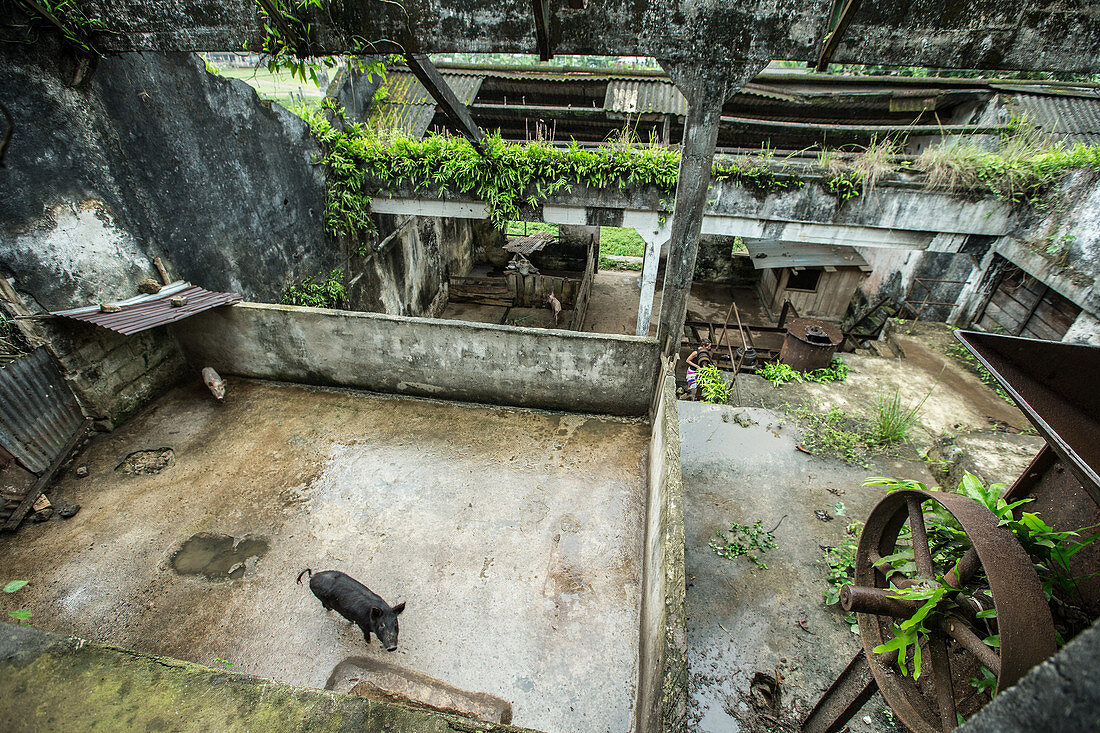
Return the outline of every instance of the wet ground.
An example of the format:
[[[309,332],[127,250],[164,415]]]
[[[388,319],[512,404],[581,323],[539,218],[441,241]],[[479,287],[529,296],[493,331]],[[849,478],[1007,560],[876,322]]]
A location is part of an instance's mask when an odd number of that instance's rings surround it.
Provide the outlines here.
[[[200,383],[173,390],[113,433],[95,437],[74,465],[87,465],[88,477],[64,476],[49,497],[55,502],[78,502],[83,508],[73,519],[25,525],[16,535],[0,539],[0,578],[30,580],[17,599],[37,627],[303,685],[321,687],[345,657],[374,657],[431,675],[459,688],[499,696],[513,703],[515,724],[548,730],[629,731],[636,675],[647,425],[596,418],[386,397],[231,379],[225,404],[216,404]],[[296,576],[304,568],[345,570],[391,602],[406,601],[398,652],[388,653],[334,613],[327,613]],[[137,461],[160,470],[128,472],[126,459],[136,451],[171,449],[170,459]]]
[[[866,470],[796,451],[800,431],[784,415],[769,410],[679,402],[685,499],[688,638],[690,677],[689,729],[701,733],[745,731],[797,730],[802,718],[860,647],[837,608],[823,605],[827,568],[821,561],[821,546],[835,546],[844,538],[848,521],[865,518],[883,491],[861,485],[869,475],[894,475],[931,480],[923,463],[889,458]],[[708,545],[718,531],[729,531],[732,522],[750,526],[760,519],[764,530],[773,530],[777,547],[760,556],[767,569],[761,569],[743,556],[732,560],[718,556]],[[889,729],[881,699],[876,696],[852,722],[852,731]],[[760,689],[767,676],[779,682],[777,699]],[[831,518],[828,522],[817,518],[819,510]],[[872,715],[871,726],[862,722],[863,715]]]

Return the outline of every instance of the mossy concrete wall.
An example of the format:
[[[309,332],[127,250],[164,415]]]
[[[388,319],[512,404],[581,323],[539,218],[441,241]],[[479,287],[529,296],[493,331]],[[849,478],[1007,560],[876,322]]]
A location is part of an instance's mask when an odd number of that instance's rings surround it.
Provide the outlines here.
[[[148,655],[45,632],[28,626],[0,623],[0,729],[11,732],[59,730],[80,731],[158,730],[163,731],[272,731],[424,733],[521,733],[526,729],[485,723],[314,689],[297,687],[163,657]]]
[[[634,726],[639,733],[674,733],[685,729],[688,679],[685,602],[685,535],[679,428],[674,378],[669,374],[663,380],[653,419],[649,451],[648,486],[639,655],[639,677]]]
[[[301,307],[245,303],[204,312],[172,327],[193,367],[212,366],[223,374],[489,404],[640,417],[648,412],[657,384],[659,361],[656,341],[651,338],[591,334],[558,330],[522,328]]]

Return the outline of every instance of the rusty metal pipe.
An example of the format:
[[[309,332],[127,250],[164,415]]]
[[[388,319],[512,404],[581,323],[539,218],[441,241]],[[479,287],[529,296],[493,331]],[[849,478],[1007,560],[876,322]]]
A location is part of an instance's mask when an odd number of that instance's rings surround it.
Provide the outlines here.
[[[840,594],[840,602],[843,609],[848,612],[867,613],[890,616],[896,618],[907,618],[913,615],[919,606],[918,602],[892,597],[889,591],[883,589],[858,586],[849,584],[842,587]]]
[[[956,618],[949,617],[943,621],[943,630],[952,638],[976,657],[980,663],[996,675],[1000,676],[1001,663],[999,655],[975,634],[966,623]]]

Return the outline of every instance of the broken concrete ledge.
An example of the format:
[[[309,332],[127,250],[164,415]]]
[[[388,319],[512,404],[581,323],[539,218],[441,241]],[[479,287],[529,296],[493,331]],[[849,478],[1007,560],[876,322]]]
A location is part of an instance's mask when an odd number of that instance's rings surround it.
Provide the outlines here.
[[[372,731],[391,733],[522,733],[530,729],[493,724],[315,689],[298,687],[164,657],[154,656],[42,631],[29,626],[0,623],[0,730],[13,732],[50,730],[273,731]]]

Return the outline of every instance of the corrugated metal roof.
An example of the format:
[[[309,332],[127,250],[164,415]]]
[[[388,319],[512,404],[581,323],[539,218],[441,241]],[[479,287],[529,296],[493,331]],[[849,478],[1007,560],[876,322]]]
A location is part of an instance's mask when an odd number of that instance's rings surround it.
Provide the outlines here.
[[[1062,96],[1019,93],[1009,98],[1007,104],[1009,108],[1025,117],[1027,121],[1039,129],[1065,141],[1092,144],[1100,144],[1100,99],[1075,96]]]
[[[385,101],[374,106],[368,118],[368,127],[380,130],[401,130],[415,138],[422,137],[430,125],[437,109],[436,102],[412,72],[394,70],[387,75],[386,83],[387,95]],[[484,78],[484,74],[445,72],[440,73],[462,104],[469,106],[477,96]]]
[[[670,81],[658,79],[611,79],[608,84],[603,108],[608,112],[627,114],[662,113],[684,116],[687,111],[687,101]]]
[[[385,86],[387,90],[387,101],[394,104],[435,105],[435,101],[416,77],[409,71],[392,71],[387,76]],[[440,75],[452,90],[460,103],[469,106],[477,95],[485,75],[473,73],[461,73],[442,71]]]
[[[157,294],[145,294],[109,304],[120,307],[118,312],[102,312],[99,305],[53,312],[53,315],[84,321],[127,335],[132,334],[158,326],[176,322],[211,308],[242,301],[240,294],[209,291],[183,281],[179,281],[163,287]],[[182,306],[173,306],[169,300],[178,296],[186,297],[186,303]]]
[[[0,370],[0,444],[28,470],[37,474],[44,472],[59,454],[75,431],[83,424],[84,418],[74,395],[50,357],[45,347],[39,347],[30,354],[8,364]]]
[[[746,246],[755,269],[771,269],[785,267],[823,267],[828,266],[869,268],[867,261],[852,247],[834,245],[779,242],[772,240],[746,240]]]
[[[540,250],[547,245],[554,241],[555,237],[550,232],[540,231],[527,236],[523,236],[510,238],[504,248],[507,251],[524,255],[528,255]]]
[[[432,104],[421,105],[417,104],[387,104],[375,105],[368,119],[368,126],[377,130],[402,130],[410,136],[416,138],[422,137],[430,125],[436,111],[436,106]]]

